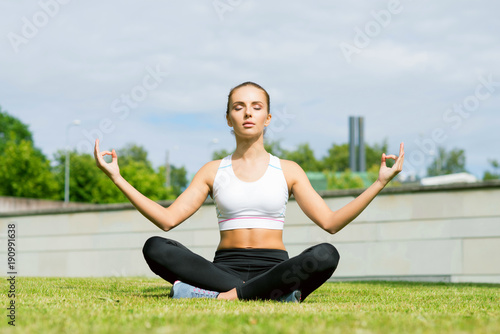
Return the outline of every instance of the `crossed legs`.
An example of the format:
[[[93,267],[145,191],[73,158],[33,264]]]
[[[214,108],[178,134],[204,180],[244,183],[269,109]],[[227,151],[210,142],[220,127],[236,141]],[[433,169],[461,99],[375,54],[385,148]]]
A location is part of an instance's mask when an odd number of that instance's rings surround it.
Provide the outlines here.
[[[280,263],[263,273],[244,282],[238,275],[222,268],[200,256],[194,253],[177,241],[160,237],[152,237],[145,242],[143,253],[148,264],[152,271],[164,279],[173,284],[176,280],[180,280],[191,285],[204,289],[222,292],[220,297],[226,299],[250,299],[271,299],[275,300],[282,296],[295,290],[301,290],[303,300],[326,281],[333,273],[338,265],[339,255],[335,247],[329,243],[325,243],[310,247],[298,255]]]

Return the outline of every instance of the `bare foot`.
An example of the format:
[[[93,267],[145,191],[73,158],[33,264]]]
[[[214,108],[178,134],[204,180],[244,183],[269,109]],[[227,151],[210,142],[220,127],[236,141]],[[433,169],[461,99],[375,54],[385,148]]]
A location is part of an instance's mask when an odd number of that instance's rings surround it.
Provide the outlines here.
[[[221,292],[217,297],[217,299],[230,300],[238,300],[237,291],[236,293],[236,288],[234,288],[226,292]]]

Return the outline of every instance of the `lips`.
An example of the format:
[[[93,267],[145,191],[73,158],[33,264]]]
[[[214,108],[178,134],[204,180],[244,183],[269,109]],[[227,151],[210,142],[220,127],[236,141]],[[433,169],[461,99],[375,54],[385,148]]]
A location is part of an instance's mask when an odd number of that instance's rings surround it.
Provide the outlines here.
[[[251,122],[247,122],[243,123],[243,126],[246,127],[250,127],[255,125],[255,123]]]

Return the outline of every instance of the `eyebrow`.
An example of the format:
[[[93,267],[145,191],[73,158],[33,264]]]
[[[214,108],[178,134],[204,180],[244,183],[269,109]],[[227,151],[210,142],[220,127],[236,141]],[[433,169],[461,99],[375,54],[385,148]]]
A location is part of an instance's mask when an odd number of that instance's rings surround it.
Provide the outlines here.
[[[234,101],[232,105],[234,106],[240,104],[240,105],[244,105],[245,103],[241,101],[236,101],[235,103]],[[251,103],[252,105],[257,104],[264,104],[263,102],[259,101],[254,101]]]

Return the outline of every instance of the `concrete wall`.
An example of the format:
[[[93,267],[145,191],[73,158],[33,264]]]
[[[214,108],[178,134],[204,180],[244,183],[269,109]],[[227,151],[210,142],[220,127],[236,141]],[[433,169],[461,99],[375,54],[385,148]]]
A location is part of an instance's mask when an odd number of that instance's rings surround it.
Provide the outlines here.
[[[8,196],[0,196],[0,213],[13,213],[17,212],[39,210],[60,208],[67,207],[88,207],[90,204],[82,203],[76,203],[72,202],[66,203],[63,201],[48,200],[25,198],[14,197]]]
[[[284,241],[290,256],[296,255],[309,246],[322,242],[330,242],[337,247],[341,255],[341,262],[332,280],[386,279],[500,283],[500,192],[500,182],[491,182],[471,185],[401,188],[385,189],[357,219],[336,235],[330,235],[319,228],[304,215],[294,200],[290,200],[287,210],[284,234]],[[0,258],[6,269],[6,238],[7,224],[17,224],[17,268],[19,276],[121,276],[136,275],[155,276],[144,261],[141,250],[145,240],[154,235],[165,236],[179,241],[211,261],[219,239],[214,205],[208,202],[188,220],[170,232],[163,232],[143,217],[129,204],[23,213],[0,214]],[[343,206],[359,194],[359,190],[323,193],[323,197],[332,210]]]

